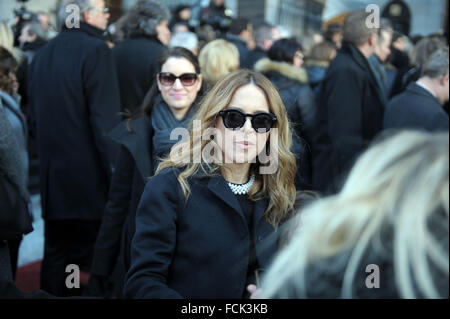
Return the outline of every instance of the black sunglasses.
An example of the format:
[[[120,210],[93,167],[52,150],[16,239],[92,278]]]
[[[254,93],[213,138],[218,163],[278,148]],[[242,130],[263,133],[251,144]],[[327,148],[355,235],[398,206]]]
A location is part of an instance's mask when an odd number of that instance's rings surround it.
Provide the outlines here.
[[[276,116],[270,113],[265,112],[261,112],[254,114],[243,113],[242,111],[234,109],[227,109],[219,112],[219,114],[222,118],[225,127],[234,130],[240,129],[244,126],[247,117],[251,117],[251,123],[254,130],[259,133],[264,133],[269,132],[272,127],[273,127],[277,120]]]
[[[198,77],[199,76],[195,73],[184,73],[179,76],[177,76],[171,73],[167,72],[162,72],[158,73],[158,78],[161,84],[165,86],[171,86],[175,83],[176,79],[179,79],[183,86],[190,86],[194,85]]]

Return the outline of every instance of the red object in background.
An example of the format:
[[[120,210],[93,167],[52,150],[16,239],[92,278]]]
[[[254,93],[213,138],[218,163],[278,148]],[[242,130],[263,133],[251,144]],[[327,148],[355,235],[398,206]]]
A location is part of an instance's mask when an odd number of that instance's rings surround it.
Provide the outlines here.
[[[16,287],[25,292],[31,292],[40,289],[40,272],[42,260],[34,262],[17,268],[16,277],[15,281]],[[86,286],[89,280],[89,273],[84,272],[80,271],[80,281],[81,285]]]

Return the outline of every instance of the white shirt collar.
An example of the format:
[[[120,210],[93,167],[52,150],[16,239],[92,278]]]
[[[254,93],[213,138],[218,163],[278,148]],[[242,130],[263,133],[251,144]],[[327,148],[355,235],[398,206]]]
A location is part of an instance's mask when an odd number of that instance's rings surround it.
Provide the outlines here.
[[[424,84],[418,81],[414,82],[419,86],[426,90],[436,98],[437,98],[436,94],[433,92],[432,92],[430,88],[429,88]]]

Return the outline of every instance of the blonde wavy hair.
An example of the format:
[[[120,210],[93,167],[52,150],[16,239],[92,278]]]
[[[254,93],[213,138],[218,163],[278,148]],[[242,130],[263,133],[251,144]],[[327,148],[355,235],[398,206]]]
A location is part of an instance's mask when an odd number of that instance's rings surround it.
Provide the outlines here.
[[[391,259],[396,290],[401,298],[442,298],[429,268],[433,267],[444,274],[444,278],[439,278],[439,283],[446,281],[448,294],[449,266],[449,137],[448,132],[441,134],[431,134],[412,131],[404,131],[391,138],[383,140],[364,153],[353,168],[341,192],[336,195],[315,202],[294,220],[300,220],[299,225],[287,247],[281,251],[264,278],[261,287],[261,298],[276,298],[307,297],[307,290],[316,285],[323,284],[327,274],[336,273],[342,275],[341,298],[352,298],[352,290],[356,272],[360,270],[362,257],[366,254],[379,257],[386,251],[381,243],[392,245]],[[429,223],[432,218],[443,229],[442,233],[431,227]],[[314,267],[327,260],[332,260],[324,270]],[[306,278],[322,279],[322,282],[310,281],[311,285],[307,284]],[[392,238],[383,235],[392,233]]]
[[[10,52],[13,56],[18,64],[19,63],[20,63],[23,57],[23,52],[19,49],[14,47],[14,36],[13,31],[9,25],[4,21],[0,21],[0,46],[4,48]]]
[[[203,157],[198,161],[193,161],[195,154],[203,154],[203,151],[208,144],[214,142],[211,138],[204,140],[195,136],[202,137],[207,130],[215,127],[218,113],[229,105],[236,90],[250,83],[259,87],[265,94],[270,110],[277,118],[276,129],[277,127],[276,142],[276,150],[270,145],[273,129],[268,142],[270,151],[269,158],[277,157],[278,165],[274,174],[260,174],[259,170],[262,166],[258,158],[251,168],[255,175],[256,179],[249,191],[249,197],[253,200],[268,198],[269,203],[264,216],[269,223],[276,226],[294,211],[295,195],[294,177],[296,170],[295,157],[291,151],[292,141],[291,129],[283,103],[277,91],[270,81],[261,74],[246,69],[234,71],[218,82],[208,93],[204,98],[193,120],[200,120],[201,128],[195,128],[192,121],[190,128],[190,135],[189,140],[175,144],[168,157],[161,162],[157,169],[156,174],[169,167],[185,167],[183,171],[179,174],[178,179],[186,200],[190,194],[190,188],[187,179],[200,171],[211,176],[217,174],[224,165],[220,159],[214,157],[212,163],[207,163]],[[189,150],[183,153],[185,149]]]
[[[199,56],[199,61],[203,76],[204,79],[208,84],[213,85],[226,75],[236,70],[240,67],[239,56],[239,52],[235,45],[223,39],[218,39],[210,42],[201,49]]]

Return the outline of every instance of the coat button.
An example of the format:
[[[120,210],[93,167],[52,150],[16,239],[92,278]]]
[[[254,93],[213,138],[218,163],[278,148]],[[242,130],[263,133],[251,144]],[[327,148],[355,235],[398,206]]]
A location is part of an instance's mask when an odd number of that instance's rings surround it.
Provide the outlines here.
[[[258,237],[258,241],[262,241],[264,239],[263,236],[259,235]]]

